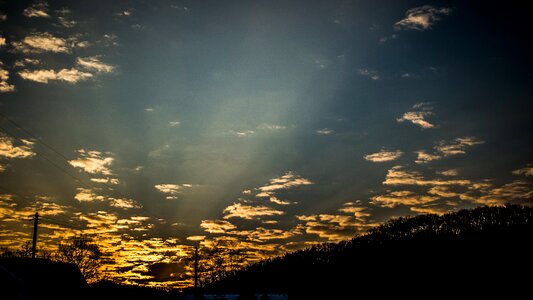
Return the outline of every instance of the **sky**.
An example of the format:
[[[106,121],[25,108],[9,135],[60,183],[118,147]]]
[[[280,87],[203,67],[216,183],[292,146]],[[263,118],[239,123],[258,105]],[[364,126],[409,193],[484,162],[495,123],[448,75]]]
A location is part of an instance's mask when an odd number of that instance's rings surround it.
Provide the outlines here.
[[[40,213],[39,248],[53,251],[60,240],[83,233],[95,239],[112,260],[105,268],[110,278],[132,284],[180,287],[191,284],[191,271],[186,262],[194,245],[208,246],[220,241],[244,251],[249,262],[307,247],[316,243],[345,241],[394,217],[427,213],[439,214],[482,205],[531,204],[533,197],[533,67],[533,34],[530,10],[520,1],[372,1],[368,0],[288,1],[1,1],[0,6],[0,247],[17,247],[31,239],[33,213]]]

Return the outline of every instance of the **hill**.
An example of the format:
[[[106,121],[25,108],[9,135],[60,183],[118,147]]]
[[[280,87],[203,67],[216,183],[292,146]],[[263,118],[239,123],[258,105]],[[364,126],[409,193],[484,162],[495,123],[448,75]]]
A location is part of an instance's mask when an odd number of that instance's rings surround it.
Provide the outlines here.
[[[454,296],[461,295],[493,296],[499,294],[508,298],[524,293],[529,293],[532,267],[533,207],[508,205],[503,207],[483,207],[441,215],[423,215],[397,218],[371,230],[366,234],[345,242],[322,244],[249,266],[205,287],[204,292],[252,294],[257,293],[287,293],[291,299],[351,299],[359,295],[383,296],[398,295],[416,297]]]

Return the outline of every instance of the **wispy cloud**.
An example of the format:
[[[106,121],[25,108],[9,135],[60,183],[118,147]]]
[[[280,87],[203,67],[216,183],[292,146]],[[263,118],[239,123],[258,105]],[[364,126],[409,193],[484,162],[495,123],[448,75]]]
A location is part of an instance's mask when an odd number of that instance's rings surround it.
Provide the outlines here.
[[[452,8],[441,8],[428,5],[422,6],[410,9],[405,13],[405,18],[395,23],[395,29],[400,30],[415,30],[422,31],[426,30],[431,29],[432,25],[437,21],[443,16],[448,15],[452,12]]]
[[[112,178],[106,177],[108,178],[91,178],[90,180],[97,183],[110,184],[116,185],[119,184],[119,180],[116,178]]]
[[[266,130],[278,131],[287,129],[287,126],[283,125],[275,124],[268,124],[264,123],[256,127],[259,129]]]
[[[270,202],[280,205],[286,205],[297,204],[297,202],[293,202],[285,201],[273,196],[272,195],[269,199]]]
[[[112,175],[112,170],[108,167],[113,163],[114,159],[111,155],[111,153],[101,153],[103,152],[93,150],[91,151],[81,149],[77,151],[79,158],[68,161],[74,167],[83,169],[86,172],[92,174]]]
[[[109,198],[109,205],[113,207],[124,209],[142,208],[142,205],[131,199],[123,198]]]
[[[405,168],[401,166],[394,166],[393,168],[389,169],[384,182],[382,183],[385,185],[390,185],[394,186],[399,185],[427,186],[459,185],[466,186],[472,183],[470,180],[462,179],[427,179],[420,173],[415,171],[411,171],[405,170]]]
[[[236,228],[237,227],[228,221],[224,220],[202,220],[201,223],[200,227],[204,229],[207,232],[215,234],[221,234],[225,233],[230,230],[232,230]]]
[[[109,73],[113,71],[115,67],[111,65],[101,62],[99,57],[97,56],[91,56],[93,57],[89,57],[81,58],[82,57],[77,58],[76,63],[83,68],[91,70],[102,73]]]
[[[34,142],[28,140],[22,139],[21,142],[16,141],[12,138],[5,136],[0,135],[0,157],[9,158],[28,158],[32,157],[37,154],[33,151]]]
[[[86,80],[93,77],[93,74],[81,71],[74,68],[69,69],[62,69],[57,72],[54,70],[35,70],[31,71],[25,69],[18,72],[18,75],[22,78],[28,80],[46,84],[50,81],[63,81],[72,84],[76,83],[80,81]]]
[[[445,157],[462,154],[466,154],[466,148],[485,143],[474,137],[458,137],[453,140],[449,141],[439,141],[434,147],[435,152],[430,153],[423,150],[417,151],[417,158],[415,162],[418,164],[424,164],[433,161],[441,159]]]
[[[234,218],[236,217],[250,220],[259,217],[271,216],[282,215],[285,213],[284,212],[276,209],[261,205],[256,206],[238,203],[233,203],[233,204],[225,208],[223,212],[226,215],[222,218],[227,219]]]
[[[56,12],[58,15],[58,20],[59,22],[63,27],[70,28],[74,27],[77,23],[76,21],[70,19],[69,16],[71,13],[71,11],[65,8],[61,9],[56,11]]]
[[[255,134],[255,131],[251,130],[238,131],[230,130],[230,133],[239,137],[247,137],[251,136]]]
[[[422,195],[415,194],[414,192],[408,191],[391,191],[384,195],[375,196],[371,198],[372,204],[384,207],[392,208],[400,205],[413,206],[417,205],[424,204],[435,201],[440,198],[434,196]]]
[[[327,128],[321,128],[323,129],[316,130],[316,133],[320,135],[330,135],[334,133],[334,130]]]
[[[433,115],[433,112],[429,111],[420,111],[416,112],[407,112],[403,114],[403,116],[397,119],[398,122],[402,122],[407,121],[419,126],[425,129],[435,128],[435,125],[431,123],[426,120],[427,117]]]
[[[75,199],[80,202],[85,202],[104,201],[105,197],[101,195],[96,194],[93,190],[86,188],[78,188],[77,191],[78,191],[74,198]]]
[[[19,60],[18,60],[14,63],[14,67],[21,68],[23,68],[30,65],[38,65],[41,63],[39,59],[28,58],[24,58]]]
[[[182,123],[179,121],[170,121],[169,124],[170,127],[176,127],[180,125]]]
[[[3,64],[0,60],[0,93],[12,92],[15,90],[15,86],[11,84],[8,82],[9,78],[9,71],[5,69]]]
[[[523,168],[515,170],[512,173],[516,175],[522,175],[529,176],[533,176],[533,167],[528,166],[528,167]]]
[[[165,199],[172,200],[178,199],[178,194],[182,193],[184,189],[193,187],[193,185],[191,184],[158,184],[154,186],[154,187],[161,192],[167,195]]]
[[[384,162],[396,160],[398,158],[402,155],[402,151],[398,150],[390,151],[383,149],[376,153],[370,154],[364,156],[364,159],[373,162]]]
[[[291,188],[304,185],[309,185],[314,184],[310,180],[294,174],[294,173],[289,171],[284,175],[278,178],[271,179],[267,185],[256,188],[260,191],[255,197],[270,197],[275,191],[280,190]]]
[[[373,80],[379,80],[380,78],[379,73],[378,75],[377,71],[365,69],[359,69],[359,74],[366,77],[371,78]]]
[[[457,176],[459,173],[459,169],[447,169],[449,170],[445,170],[437,172],[438,174],[446,176]]]
[[[37,1],[32,4],[32,5],[28,7],[23,11],[23,15],[27,17],[35,17],[50,18],[50,16],[48,13],[48,3],[45,1]]]

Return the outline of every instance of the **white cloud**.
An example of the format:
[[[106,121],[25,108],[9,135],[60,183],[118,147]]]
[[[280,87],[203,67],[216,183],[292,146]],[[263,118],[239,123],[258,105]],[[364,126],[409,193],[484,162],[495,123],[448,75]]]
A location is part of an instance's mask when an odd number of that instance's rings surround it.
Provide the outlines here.
[[[180,125],[182,123],[179,121],[170,121],[169,124],[170,127],[176,127]]]
[[[28,80],[46,84],[50,81],[64,81],[73,84],[93,77],[93,74],[89,73],[83,72],[74,68],[69,69],[61,69],[58,73],[54,70],[38,70],[30,71],[25,69],[18,72],[18,75],[22,78]]]
[[[449,8],[440,8],[428,5],[422,6],[410,9],[405,13],[405,18],[395,23],[395,29],[400,30],[417,30],[421,31],[431,29],[431,27],[436,21],[440,20],[441,16],[449,15],[453,10]]]
[[[9,76],[9,71],[8,71],[3,68],[3,64],[0,60],[0,93],[11,92],[12,92],[15,90],[15,86],[9,83],[8,84]]]
[[[425,118],[434,114],[430,111],[419,111],[417,112],[406,112],[402,117],[397,119],[398,122],[401,122],[408,121],[425,129],[435,128],[435,125],[427,121]]]
[[[375,71],[366,69],[359,69],[359,74],[363,76],[371,78],[373,80],[379,80],[380,78],[379,74]]]
[[[153,112],[156,110],[154,108],[150,107],[144,109],[146,110],[144,111],[149,112]]]
[[[323,129],[316,130],[316,133],[320,135],[329,135],[334,133],[335,132],[331,129],[327,128],[323,128]]]
[[[230,134],[231,133],[239,137],[248,137],[256,133],[252,130],[238,131],[230,130]]]
[[[518,169],[513,171],[512,173],[516,175],[522,175],[529,176],[533,176],[533,167],[526,167],[524,168]]]
[[[383,149],[376,153],[365,155],[363,159],[374,162],[384,162],[396,160],[398,158],[402,155],[402,152],[399,150],[392,151],[388,151],[384,149]]]
[[[238,203],[234,203],[224,209],[223,213],[225,214],[224,219],[234,218],[237,217],[245,219],[253,219],[257,217],[281,215],[285,212],[278,210],[266,206],[258,205],[260,206],[255,206]]]
[[[76,61],[78,65],[86,69],[95,70],[93,71],[104,73],[109,73],[113,71],[115,67],[111,65],[101,62],[99,57],[97,56],[93,56],[91,57],[79,58],[78,57]]]
[[[37,154],[33,151],[34,142],[28,140],[22,139],[20,143],[15,142],[15,140],[9,137],[0,135],[0,157],[11,158],[28,158],[32,157]]]
[[[79,158],[74,160],[70,160],[69,163],[74,167],[81,168],[86,172],[92,174],[102,174],[107,176],[112,175],[112,170],[108,167],[114,162],[114,158],[110,156],[105,157],[103,152],[97,151],[89,151],[82,149],[78,150]],[[111,153],[107,153],[108,155]]]
[[[108,178],[91,178],[90,180],[97,183],[110,184],[115,184],[113,185],[119,184],[119,180],[115,178],[111,178],[107,177]]]
[[[53,36],[46,32],[44,33],[35,33],[27,36],[20,42],[12,42],[12,45],[15,49],[24,53],[38,53],[45,52],[66,53],[70,52],[70,46],[65,39]]]
[[[50,18],[50,16],[48,13],[48,3],[45,1],[36,1],[35,3],[28,7],[23,11],[23,15],[30,18],[33,17]]]
[[[264,123],[256,127],[259,129],[268,130],[277,131],[287,129],[287,126],[274,124],[268,124]]]

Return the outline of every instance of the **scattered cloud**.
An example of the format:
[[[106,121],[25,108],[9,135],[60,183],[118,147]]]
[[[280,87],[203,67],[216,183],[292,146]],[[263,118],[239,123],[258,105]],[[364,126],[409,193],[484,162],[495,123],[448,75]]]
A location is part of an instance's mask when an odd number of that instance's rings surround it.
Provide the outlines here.
[[[83,68],[91,70],[102,73],[109,73],[113,71],[115,67],[111,65],[101,62],[99,57],[97,56],[91,56],[93,57],[77,58],[76,63]]]
[[[185,188],[190,188],[194,186],[191,184],[180,184],[182,185],[176,184],[158,184],[154,186],[154,187],[161,192],[165,194],[167,194],[166,199],[171,200],[179,199],[178,198],[178,194],[181,194]]]
[[[417,153],[417,158],[415,161],[415,163],[420,164],[427,163],[436,160],[440,159],[443,157],[441,155],[428,153],[422,150],[420,151],[414,152]]]
[[[45,1],[37,1],[32,4],[32,5],[28,7],[23,11],[23,15],[30,18],[33,17],[50,18],[50,16],[48,13],[48,3]]]
[[[21,68],[23,68],[29,65],[38,65],[41,63],[40,60],[36,59],[28,58],[23,58],[25,59],[18,60],[14,63],[14,67]]]
[[[310,185],[314,183],[307,179],[294,174],[294,173],[289,171],[284,175],[278,178],[271,179],[267,185],[256,188],[261,192],[256,195],[256,197],[270,197],[275,191],[280,190],[287,189],[299,186],[306,185]]]
[[[286,205],[297,204],[297,202],[291,202],[278,199],[277,197],[271,196],[269,199],[270,202],[280,205]]]
[[[255,206],[245,204],[237,203],[233,203],[233,204],[225,208],[223,212],[225,214],[224,219],[228,219],[237,217],[250,220],[259,217],[270,216],[283,215],[285,212],[278,210],[265,206],[261,205]]]
[[[446,176],[457,176],[459,173],[459,169],[447,169],[449,170],[445,170],[437,172],[437,174],[443,175]]]
[[[24,53],[38,53],[45,52],[66,53],[70,52],[71,45],[63,38],[56,37],[46,32],[44,33],[37,33],[31,34],[27,36],[20,42],[12,42],[12,46],[17,50]]]
[[[255,134],[255,131],[251,130],[239,131],[230,130],[230,133],[239,137],[247,137],[251,136]]]
[[[518,169],[513,171],[512,173],[516,175],[533,176],[533,167],[526,167],[524,168]]]
[[[119,184],[119,180],[115,178],[111,178],[107,177],[108,178],[91,178],[90,180],[97,183],[107,184],[111,184],[115,185]]]
[[[380,78],[379,74],[375,71],[366,69],[359,69],[359,74],[363,76],[371,78],[373,80],[379,80]]]
[[[154,112],[155,110],[155,108],[150,107],[143,109],[147,112]]]
[[[321,128],[323,129],[316,130],[316,133],[320,135],[329,135],[334,133],[334,130],[327,128]]]
[[[125,10],[121,12],[115,14],[116,16],[127,17],[131,16],[133,11],[133,9],[128,9],[126,10]]]
[[[503,205],[507,203],[516,203],[523,204],[527,203],[531,206],[531,201],[533,198],[533,188],[532,183],[520,180],[516,180],[497,188],[493,188],[489,190],[484,194],[478,197],[468,197],[467,199],[479,204],[484,205]]]
[[[384,149],[383,149],[376,153],[370,154],[364,156],[364,159],[373,162],[384,162],[396,160],[398,158],[403,154],[400,150],[388,151]]]
[[[23,139],[20,142],[10,137],[0,135],[0,157],[8,158],[12,159],[13,158],[28,158],[32,157],[36,154],[33,149],[35,143],[29,140]]]
[[[204,229],[207,232],[215,234],[221,234],[225,233],[230,230],[236,229],[236,226],[229,222],[230,221],[222,220],[202,220],[200,227]]]
[[[394,186],[399,185],[427,186],[461,185],[466,186],[472,183],[470,180],[460,179],[427,179],[422,176],[419,172],[413,171],[409,171],[405,170],[403,166],[394,166],[393,168],[389,169],[384,182],[382,183],[385,185],[390,185]]]
[[[105,155],[112,155],[112,153],[101,153],[103,152],[93,150],[91,151],[81,149],[76,151],[80,157],[74,160],[70,160],[69,163],[74,167],[83,169],[86,172],[92,174],[113,175],[111,170],[109,167],[113,162],[115,158]]]
[[[85,202],[104,201],[106,197],[96,194],[93,190],[85,188],[77,188],[78,193],[73,197],[80,202]]]
[[[12,92],[15,90],[15,86],[11,84],[8,82],[9,78],[9,71],[5,69],[3,64],[0,60],[0,93]],[[1,39],[0,41],[1,43]]]
[[[396,34],[391,34],[393,35],[385,36],[384,36],[379,39],[379,43],[384,43],[391,40],[395,39],[399,36]]]
[[[6,46],[6,39],[4,37],[0,36],[0,47],[4,46],[5,44]]]
[[[127,209],[138,208],[142,208],[142,205],[139,204],[135,201],[131,199],[121,198],[109,198],[110,203],[109,204],[110,206],[118,208]]]
[[[426,117],[433,115],[434,114],[430,111],[420,111],[416,112],[408,112],[404,113],[402,117],[397,119],[398,122],[402,122],[407,121],[419,126],[425,129],[435,128],[435,125],[431,123],[426,120]]]
[[[62,81],[73,84],[93,77],[93,74],[81,71],[74,68],[69,69],[61,69],[58,73],[54,70],[38,70],[30,71],[25,69],[18,72],[19,76],[23,79],[46,84],[50,81]]]
[[[435,201],[440,198],[434,196],[422,195],[418,195],[413,192],[409,191],[401,190],[403,191],[390,191],[384,195],[375,196],[370,199],[372,200],[371,204],[377,205],[383,207],[393,208],[399,205],[414,206],[431,202]]]
[[[77,23],[76,21],[69,19],[71,12],[69,9],[64,8],[62,9],[54,11],[58,14],[58,20],[61,25],[66,28],[70,28],[74,27]]]
[[[397,22],[394,26],[396,30],[415,30],[422,31],[426,30],[431,29],[432,25],[437,21],[443,16],[448,15],[452,12],[452,8],[441,8],[428,5],[422,6],[410,9],[405,13],[405,18]]]
[[[287,129],[287,126],[275,124],[268,124],[264,123],[256,127],[259,129],[266,130],[278,131]]]
[[[169,124],[170,127],[176,127],[180,125],[182,123],[179,121],[170,121]]]
[[[450,141],[441,141],[436,147],[435,145],[435,150],[441,153],[445,156],[448,156],[460,154],[466,154],[466,148],[476,145],[483,144],[484,142],[479,140],[474,137],[460,137]]]

